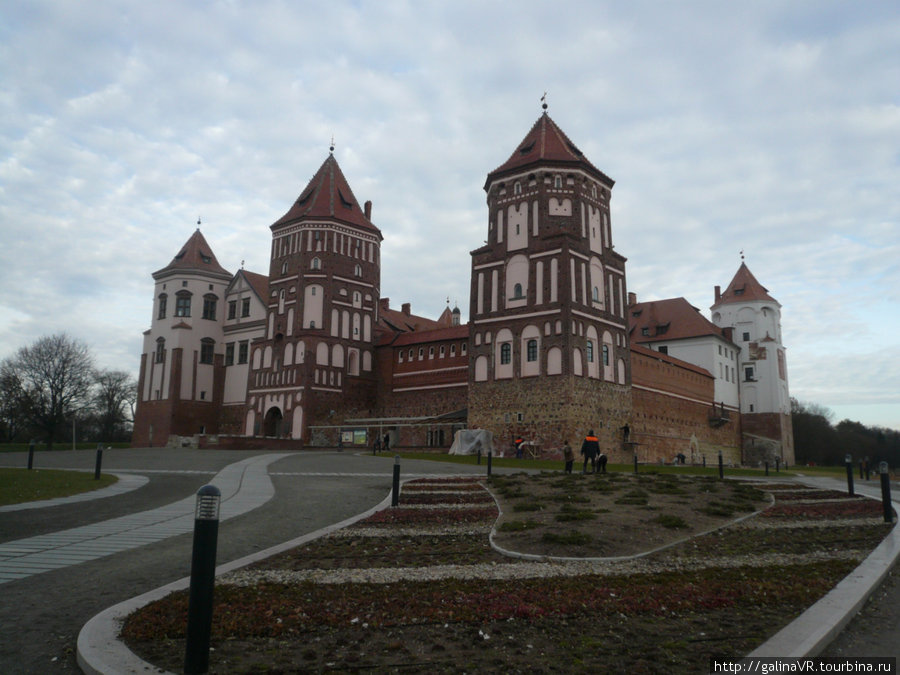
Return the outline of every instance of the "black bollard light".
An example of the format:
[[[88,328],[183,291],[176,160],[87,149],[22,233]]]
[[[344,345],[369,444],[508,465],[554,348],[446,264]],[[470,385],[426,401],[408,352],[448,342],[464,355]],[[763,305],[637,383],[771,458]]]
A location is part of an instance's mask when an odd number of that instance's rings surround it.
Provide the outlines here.
[[[638,457],[636,453],[635,453],[633,457],[633,471],[636,475],[638,472]]]
[[[859,460],[859,478],[862,479],[864,478],[864,464],[863,460]]]
[[[765,476],[769,476],[769,463],[767,460],[765,463]]]
[[[723,457],[721,449],[718,453],[718,464],[719,478],[722,479],[724,478],[724,472]]]
[[[482,455],[482,451],[480,446],[479,445],[477,452],[477,464],[480,465],[481,463]]]
[[[706,467],[706,460],[705,453],[702,457],[702,465],[705,470]]]
[[[28,455],[27,460],[27,469],[32,471],[33,465],[33,461],[35,445],[34,441],[32,440],[29,445]]]
[[[866,480],[870,480],[871,476],[871,465],[868,457],[866,457],[864,461],[865,465],[865,478]]]
[[[488,449],[487,460],[487,476],[490,477],[492,472],[492,449]]]
[[[893,511],[891,501],[891,494],[889,468],[887,461],[882,461],[879,465],[881,484],[883,506],[884,520],[887,524],[893,522]]]
[[[395,454],[395,460],[393,470],[392,495],[392,507],[398,506],[399,502],[400,469],[400,456]]]
[[[776,472],[777,474],[780,470],[780,457],[776,457],[775,460]]]
[[[204,485],[197,493],[190,582],[188,615],[185,652],[184,673],[191,675],[208,672],[217,540],[221,494],[220,490],[213,485]]]
[[[94,475],[94,480],[99,480],[101,474],[102,456],[102,448],[99,443],[96,452],[95,468]]]
[[[848,494],[853,497],[855,493],[854,488],[854,478],[853,473],[852,458],[850,454],[845,455],[845,462],[847,478],[848,488]]]

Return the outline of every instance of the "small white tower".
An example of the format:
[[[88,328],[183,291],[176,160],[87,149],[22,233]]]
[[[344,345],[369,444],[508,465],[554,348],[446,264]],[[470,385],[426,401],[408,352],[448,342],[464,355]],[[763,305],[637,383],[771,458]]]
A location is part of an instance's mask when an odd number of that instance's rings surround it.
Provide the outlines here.
[[[785,350],[782,340],[780,305],[757,280],[742,260],[741,266],[724,292],[720,292],[720,287],[715,287],[715,301],[711,308],[713,324],[732,331],[731,340],[740,347],[739,369],[740,403],[745,463],[751,464],[757,461],[778,459],[789,464],[794,464],[794,455],[789,392]]]

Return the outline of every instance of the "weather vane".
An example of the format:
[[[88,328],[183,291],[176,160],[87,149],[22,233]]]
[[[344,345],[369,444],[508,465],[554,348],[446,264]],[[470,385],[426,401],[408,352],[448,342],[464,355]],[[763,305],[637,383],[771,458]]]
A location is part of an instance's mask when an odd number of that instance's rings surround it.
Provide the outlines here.
[[[542,101],[542,109],[546,111],[548,107],[548,105],[546,101],[547,93],[545,90],[540,100]]]
[[[198,230],[199,230],[201,223],[201,219],[199,215],[198,217],[197,224]]]
[[[743,262],[744,260],[744,251],[742,250],[740,250],[740,257]]]
[[[332,154],[335,148],[334,136],[332,133],[330,148],[329,149]]]

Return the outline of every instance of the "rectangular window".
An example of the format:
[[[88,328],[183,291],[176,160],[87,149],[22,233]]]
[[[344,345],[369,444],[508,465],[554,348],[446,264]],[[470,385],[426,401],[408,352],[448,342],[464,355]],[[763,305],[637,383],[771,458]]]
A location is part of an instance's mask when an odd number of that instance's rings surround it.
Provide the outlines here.
[[[742,340],[746,342],[746,341],[750,341],[750,333],[748,332],[743,332],[742,335]]]
[[[665,345],[661,345],[658,349],[659,353],[664,354],[668,354],[668,347]]]
[[[191,299],[190,295],[178,295],[176,299],[176,306],[175,317],[191,317]]]
[[[235,348],[235,342],[230,342],[226,344],[225,359],[225,365],[230,366],[234,364]]]
[[[165,359],[165,344],[164,340],[160,339],[157,343],[156,349],[155,358],[156,363],[163,363]]]
[[[500,354],[500,361],[502,365],[510,364],[511,360],[511,346],[508,342],[501,345]]]
[[[586,357],[588,363],[593,363],[594,359],[594,345],[592,341],[587,341],[586,348]]]
[[[752,367],[745,367],[745,381],[753,381],[754,379],[754,368]]]
[[[241,317],[250,317],[250,299],[245,297],[242,301]]]
[[[204,297],[202,319],[215,320],[216,316],[216,310],[217,300],[213,297]]]
[[[246,364],[248,361],[248,341],[240,341],[238,349],[238,364]]]
[[[200,357],[200,363],[205,364],[213,364],[215,342],[211,341],[204,341],[201,342]]]
[[[237,301],[233,300],[228,302],[228,312],[227,319],[235,319],[237,310]]]
[[[527,341],[526,357],[528,362],[536,362],[538,359],[538,345],[537,340],[532,340]]]
[[[162,294],[159,298],[159,304],[158,319],[165,319],[167,310],[167,296]]]

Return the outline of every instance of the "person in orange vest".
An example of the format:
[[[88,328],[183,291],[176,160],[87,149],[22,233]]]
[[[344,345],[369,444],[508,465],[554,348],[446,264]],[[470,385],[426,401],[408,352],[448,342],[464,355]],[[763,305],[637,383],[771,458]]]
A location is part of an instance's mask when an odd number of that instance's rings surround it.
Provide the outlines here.
[[[516,458],[520,459],[523,458],[523,449],[524,439],[519,436],[517,436],[514,441],[515,453]]]
[[[591,473],[594,473],[596,469],[596,460],[597,456],[600,452],[598,439],[594,434],[592,428],[583,441],[580,452],[584,456],[583,473],[587,473],[587,465],[589,460],[591,465]]]

